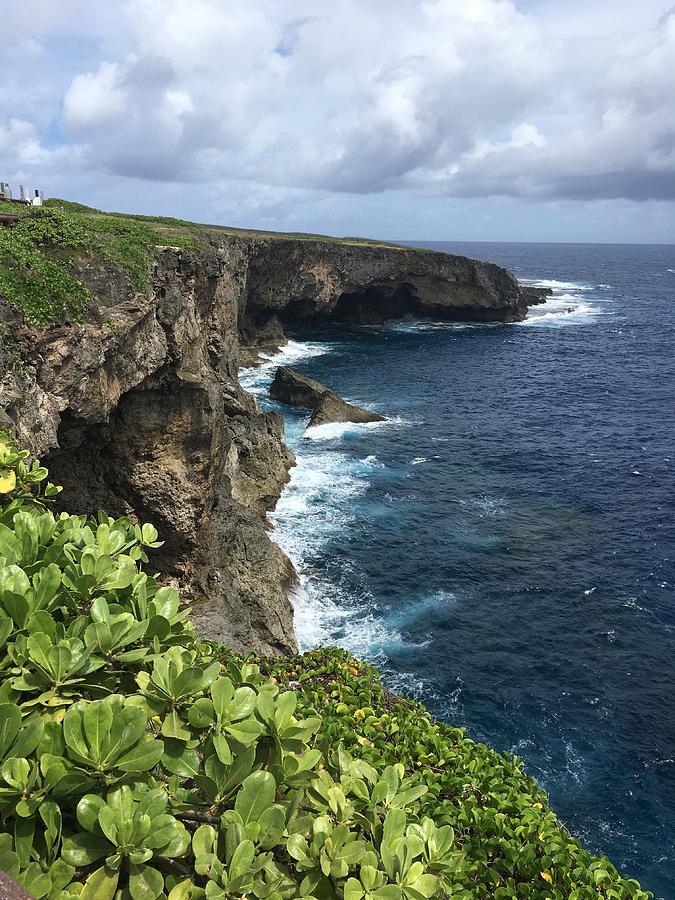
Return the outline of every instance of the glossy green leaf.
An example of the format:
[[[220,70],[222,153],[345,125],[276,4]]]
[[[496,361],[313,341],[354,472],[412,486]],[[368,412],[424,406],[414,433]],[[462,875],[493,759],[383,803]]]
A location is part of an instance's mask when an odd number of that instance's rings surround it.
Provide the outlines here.
[[[90,874],[84,883],[84,887],[79,895],[80,900],[114,900],[118,885],[120,871],[112,871],[103,866]]]
[[[238,794],[235,803],[235,811],[239,814],[244,825],[253,822],[257,822],[266,808],[273,804],[276,786],[273,776],[269,772],[259,771],[246,777]]]
[[[129,881],[129,892],[133,900],[155,900],[162,893],[164,885],[164,879],[161,873],[156,869],[147,865],[132,865],[130,866]]]
[[[110,843],[105,837],[94,834],[82,832],[71,836],[64,839],[62,849],[62,857],[67,864],[80,868],[86,866],[100,859],[109,854],[112,848]]]

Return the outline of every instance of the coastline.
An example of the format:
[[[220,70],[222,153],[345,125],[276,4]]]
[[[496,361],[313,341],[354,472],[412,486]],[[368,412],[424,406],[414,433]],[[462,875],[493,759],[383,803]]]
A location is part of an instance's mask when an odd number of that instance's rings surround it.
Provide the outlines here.
[[[296,635],[301,650],[309,650],[321,644],[332,643],[371,661],[381,660],[382,654],[368,650],[388,640],[401,640],[372,619],[356,627],[368,640],[354,640],[353,611],[347,611],[330,600],[328,585],[314,585],[311,569],[306,572],[303,543],[294,534],[294,527],[306,512],[313,492],[324,490],[328,494],[321,501],[335,516],[339,507],[355,499],[367,489],[367,479],[373,468],[383,465],[368,452],[367,436],[373,429],[411,428],[416,423],[392,414],[371,398],[369,407],[387,417],[386,421],[366,424],[338,423],[311,428],[306,427],[308,417],[270,399],[268,390],[277,367],[301,365],[317,357],[329,356],[339,366],[340,344],[350,336],[341,333],[339,324],[330,340],[304,340],[284,337],[283,346],[246,348],[245,360],[254,362],[239,368],[239,384],[254,396],[264,411],[282,412],[285,420],[286,441],[296,460],[289,472],[290,480],[282,489],[278,501],[267,516],[272,526],[271,536],[291,560],[298,575],[298,582],[291,589]],[[523,322],[513,324],[520,327],[575,326],[599,314],[598,308],[583,301],[589,285],[552,279],[523,278],[523,287],[550,292],[537,304],[532,306]],[[399,332],[408,334],[496,327],[489,324],[452,323],[408,317],[378,325],[359,325],[365,331]],[[339,459],[340,438],[348,434],[361,435],[365,456],[354,462]],[[352,637],[339,638],[339,634],[347,630],[348,622]],[[310,443],[317,445],[314,453],[307,453]],[[428,460],[421,458],[412,462],[415,466]],[[344,521],[337,527],[348,527]]]
[[[298,369],[340,391],[343,396],[408,422],[394,432],[387,428],[350,430],[319,441],[304,441],[301,428],[287,421],[287,439],[301,463],[273,514],[277,533],[310,590],[305,599],[294,598],[301,647],[322,643],[338,644],[378,665],[390,689],[420,698],[439,719],[468,726],[471,736],[526,759],[529,771],[552,793],[553,806],[596,852],[607,850],[632,872],[644,865],[650,848],[633,844],[630,803],[623,793],[625,781],[608,782],[606,761],[615,752],[634,771],[613,724],[595,752],[584,743],[584,730],[604,727],[602,717],[612,715],[601,699],[594,707],[593,685],[571,681],[577,662],[558,670],[558,656],[542,623],[555,623],[555,593],[556,583],[547,584],[545,543],[540,566],[535,551],[543,536],[531,530],[533,521],[561,536],[557,553],[570,582],[560,614],[570,630],[577,626],[566,595],[585,574],[581,595],[597,583],[567,527],[587,529],[590,524],[569,506],[556,507],[552,497],[529,507],[513,496],[529,468],[546,497],[555,489],[548,467],[558,458],[553,447],[539,449],[539,457],[513,455],[513,475],[490,486],[466,457],[458,456],[446,489],[447,513],[415,515],[415,494],[447,470],[449,447],[470,448],[503,432],[505,446],[500,450],[508,460],[508,445],[526,446],[527,426],[546,429],[540,417],[549,402],[557,407],[579,378],[567,362],[574,347],[621,346],[623,329],[617,322],[616,290],[597,277],[593,283],[567,274],[553,277],[555,294],[574,294],[580,309],[568,314],[566,296],[532,309],[527,321],[513,326],[439,323],[409,319],[379,325],[309,328],[293,334]],[[473,440],[461,418],[451,415],[450,443],[437,443],[443,432],[430,428],[431,418],[397,406],[408,390],[425,392],[424,379],[438,391],[442,383],[439,351],[447,352],[449,383],[471,382],[476,365],[490,373],[491,358],[502,368],[515,353],[521,360],[520,374],[512,370],[510,387],[497,392],[513,418],[500,421],[491,395],[473,396],[493,422],[487,436],[481,413],[472,412]],[[492,631],[490,617],[499,617],[499,583],[509,577],[488,571],[483,589],[468,594],[471,568],[486,554],[495,553],[495,564],[511,565],[491,536],[502,534],[511,546],[522,526],[518,556],[525,555],[541,587],[523,596],[523,617],[515,633],[505,621],[499,636]],[[433,530],[456,519],[451,557],[461,564],[442,591],[438,590],[438,556],[428,561],[394,524],[399,515],[409,528],[424,528],[420,541],[434,540]],[[598,587],[591,602],[582,596],[589,617],[605,620]],[[615,636],[590,638],[591,643],[607,641],[612,653],[623,644],[617,619]],[[321,353],[301,360],[300,340],[320,344]],[[555,483],[564,496],[575,488],[564,484],[564,467],[557,466]],[[548,400],[539,385],[559,378]],[[586,373],[594,361],[577,357],[574,364]],[[595,447],[589,469],[603,470]],[[538,610],[533,621],[527,619],[525,600]],[[541,367],[530,373],[528,347]],[[389,385],[397,359],[404,372]],[[554,700],[556,683],[566,692],[565,700]],[[502,670],[515,695],[498,682]],[[396,595],[389,588],[401,580],[405,588]],[[516,608],[506,592],[503,602],[509,610]],[[410,573],[416,566],[420,574],[418,587]],[[453,649],[443,654],[442,634]],[[532,633],[532,644],[522,645],[523,635]],[[557,714],[547,719],[545,702]],[[581,405],[593,381],[578,397]],[[432,406],[434,420],[444,408]],[[527,672],[517,661],[529,659]],[[536,674],[546,671],[546,686]],[[602,399],[602,383],[593,389]],[[389,579],[386,592],[377,588]]]

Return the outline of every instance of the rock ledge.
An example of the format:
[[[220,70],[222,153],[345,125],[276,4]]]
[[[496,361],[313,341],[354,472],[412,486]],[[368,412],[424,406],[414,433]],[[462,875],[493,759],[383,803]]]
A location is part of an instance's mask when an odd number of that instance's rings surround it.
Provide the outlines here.
[[[288,367],[278,367],[270,389],[270,397],[291,406],[314,410],[308,426],[313,427],[336,422],[370,423],[386,420],[386,417],[347,402],[336,393],[320,383],[303,375]]]

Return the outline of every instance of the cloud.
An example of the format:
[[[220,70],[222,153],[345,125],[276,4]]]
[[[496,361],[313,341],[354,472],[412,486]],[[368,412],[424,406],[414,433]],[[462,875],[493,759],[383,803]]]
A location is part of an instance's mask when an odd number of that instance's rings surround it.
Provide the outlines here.
[[[44,83],[45,65],[68,75],[50,122],[44,112],[30,134],[22,130],[17,164],[48,166],[52,157],[40,139],[47,127],[58,127],[64,153],[54,159],[101,174],[172,183],[225,183],[238,180],[282,191],[314,191],[364,195],[405,190],[427,196],[556,199],[626,198],[635,200],[675,198],[675,105],[671,102],[675,63],[675,11],[653,1],[582,4],[575,0],[519,5],[509,0],[388,0],[341,0],[319,5],[309,0],[228,0],[131,0],[96,14],[97,5],[67,0],[59,17],[32,0],[26,4],[32,17],[31,64],[23,68],[23,77]],[[63,54],[60,42],[69,22],[78,39],[89,41],[82,68]],[[11,110],[12,90],[0,91],[6,109]],[[30,115],[11,120],[29,124]]]
[[[32,168],[41,168],[50,161],[50,152],[43,147],[32,123],[18,118],[12,118],[7,121],[0,120],[0,155],[5,161],[9,161],[13,168],[25,171]]]

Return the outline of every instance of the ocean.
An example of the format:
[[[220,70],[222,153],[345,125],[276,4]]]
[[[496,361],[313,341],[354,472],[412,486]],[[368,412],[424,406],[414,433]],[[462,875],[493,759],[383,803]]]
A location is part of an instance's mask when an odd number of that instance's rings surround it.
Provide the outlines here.
[[[302,584],[294,600],[297,635],[303,650],[321,644],[339,645],[378,665],[389,687],[422,700],[437,718],[466,728],[471,737],[518,755],[547,791],[560,820],[595,853],[606,853],[620,869],[661,898],[675,899],[675,501],[675,246],[436,243],[420,245],[500,263],[524,282],[552,287],[555,295],[522,323],[511,325],[451,324],[405,320],[374,327],[322,326],[294,333],[288,346],[258,369],[242,371],[241,383],[256,394],[263,408],[279,408],[266,393],[277,364],[287,364],[331,387],[347,399],[388,416],[388,422],[365,426],[331,425],[305,432],[307,416],[283,407],[288,441],[298,463],[272,517],[275,538],[295,563]]]

